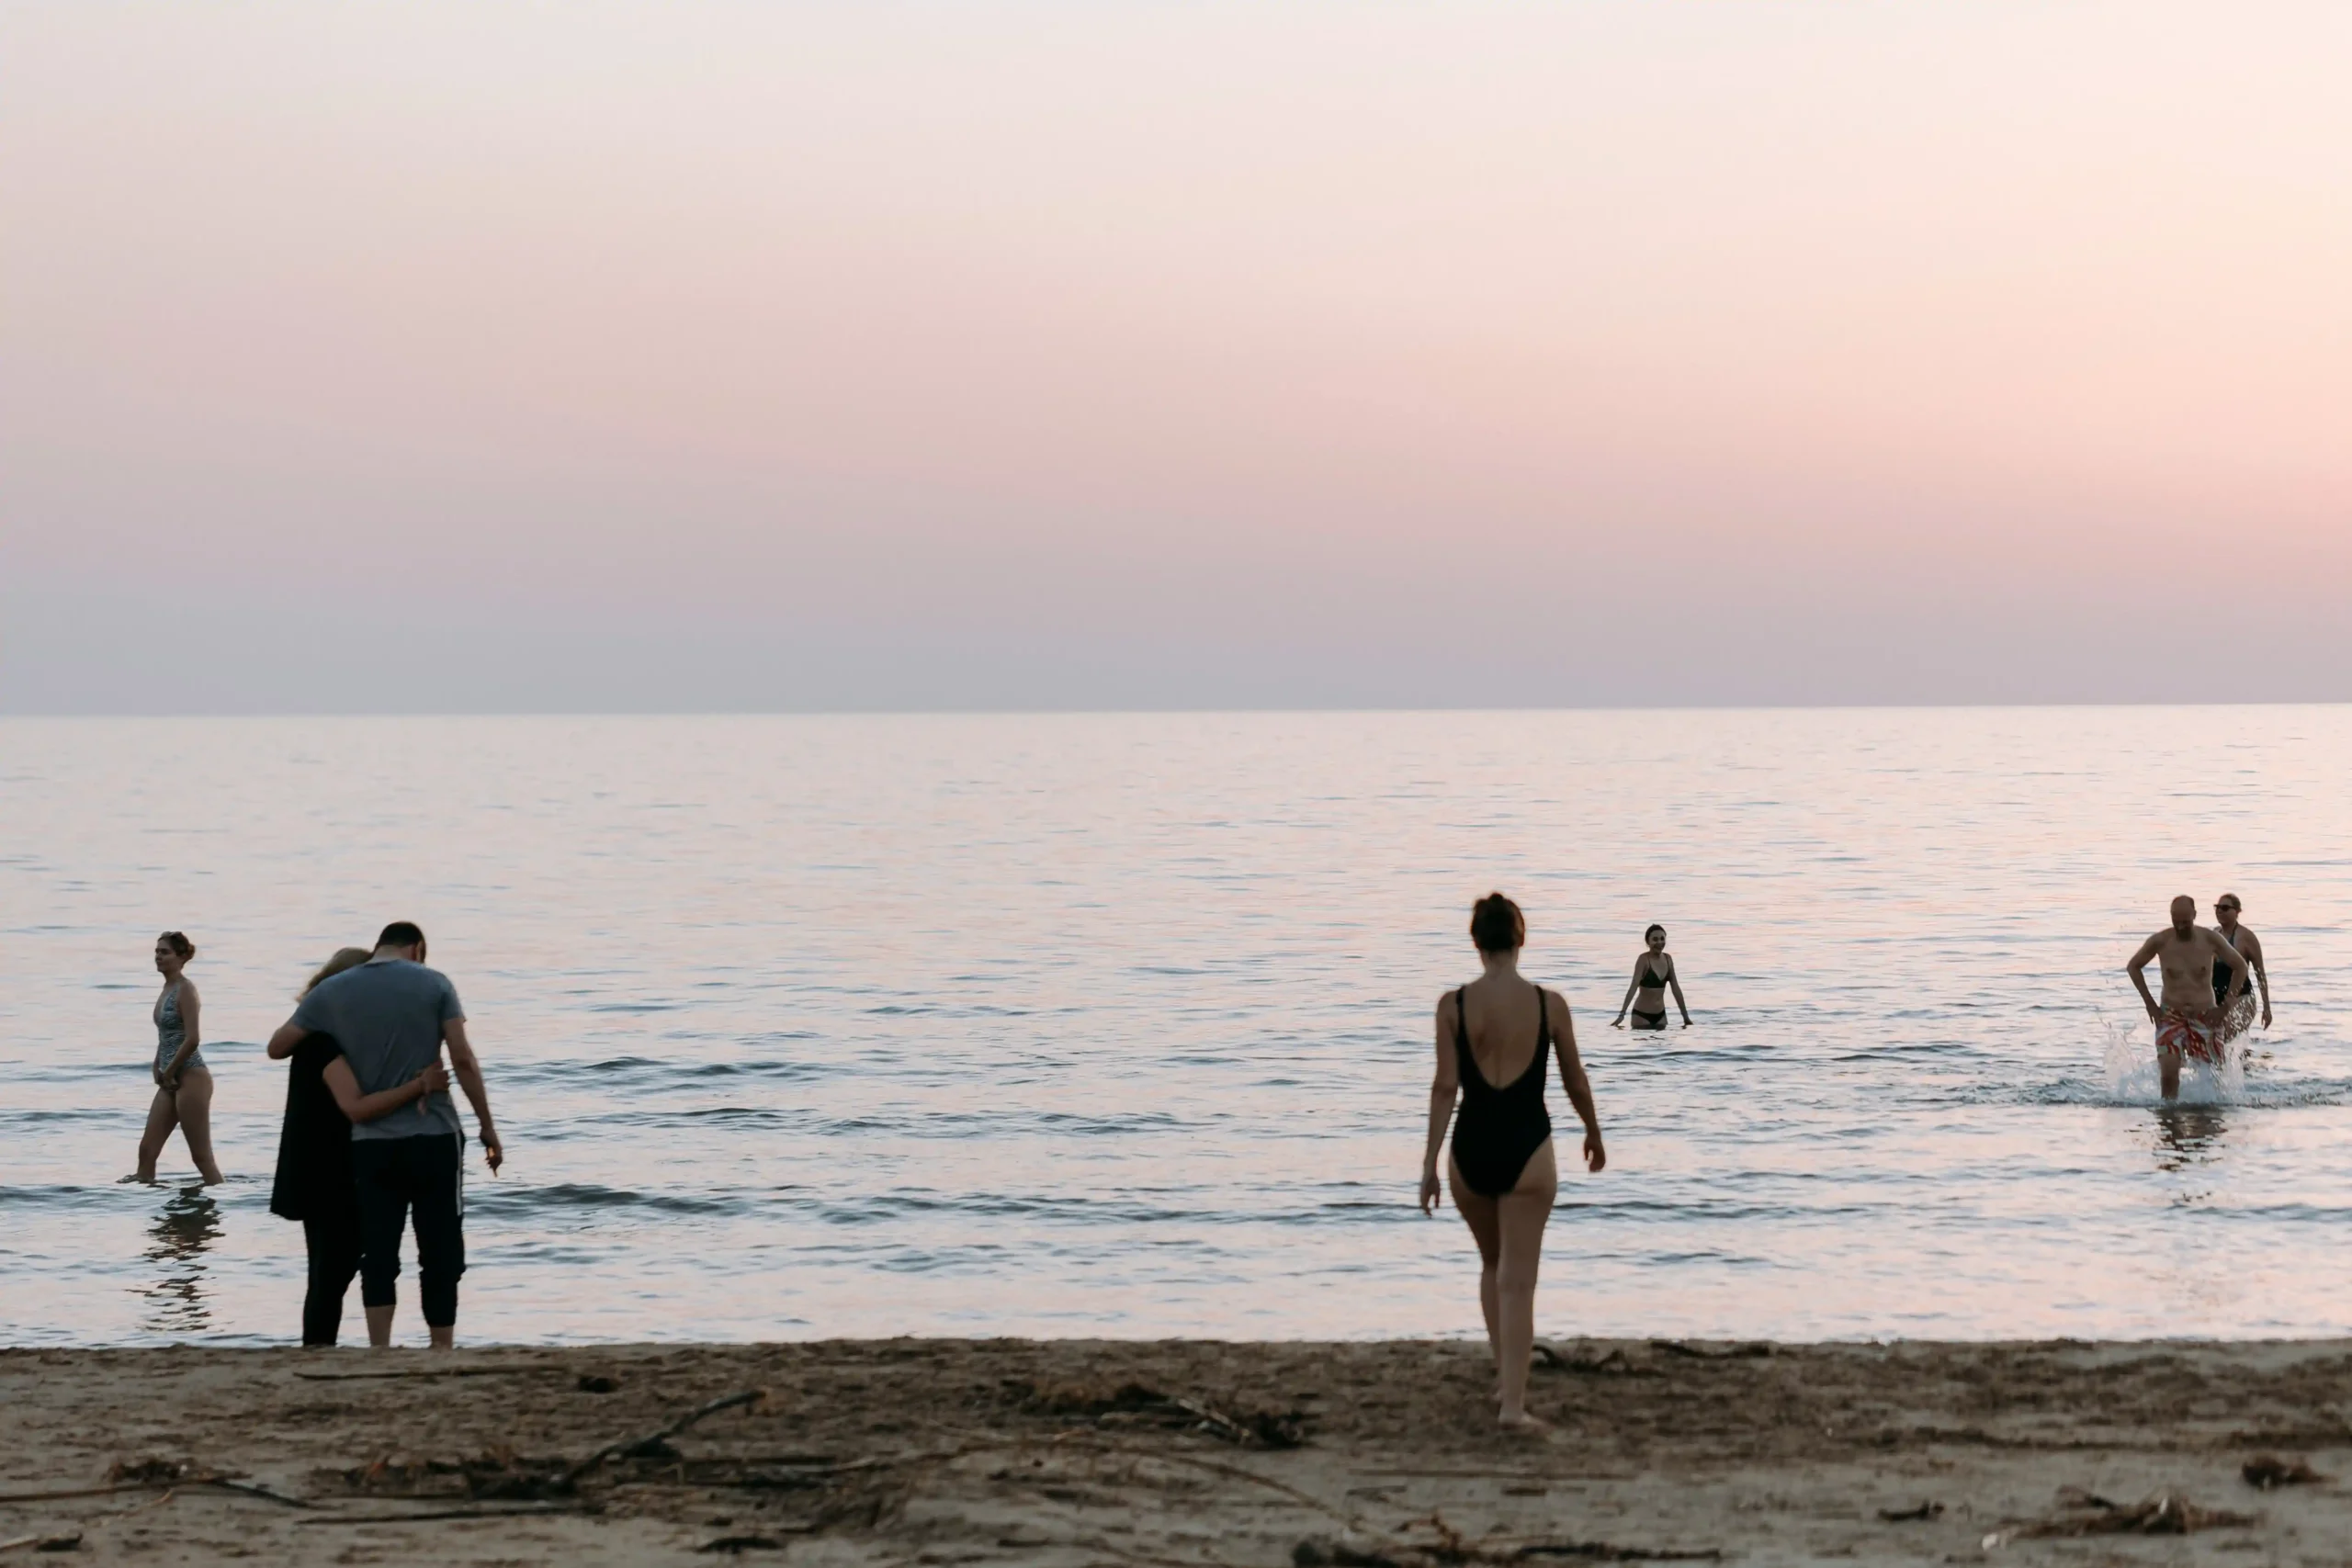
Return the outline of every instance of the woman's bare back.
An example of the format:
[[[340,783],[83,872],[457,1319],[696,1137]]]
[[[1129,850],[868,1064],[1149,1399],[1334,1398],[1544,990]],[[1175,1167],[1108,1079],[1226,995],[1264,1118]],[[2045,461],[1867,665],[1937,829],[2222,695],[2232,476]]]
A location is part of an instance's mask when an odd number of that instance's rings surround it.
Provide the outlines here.
[[[1462,987],[1462,1016],[1467,1031],[1473,1061],[1487,1085],[1498,1087],[1514,1082],[1527,1070],[1538,1048],[1541,1022],[1537,987],[1522,979],[1486,976]]]

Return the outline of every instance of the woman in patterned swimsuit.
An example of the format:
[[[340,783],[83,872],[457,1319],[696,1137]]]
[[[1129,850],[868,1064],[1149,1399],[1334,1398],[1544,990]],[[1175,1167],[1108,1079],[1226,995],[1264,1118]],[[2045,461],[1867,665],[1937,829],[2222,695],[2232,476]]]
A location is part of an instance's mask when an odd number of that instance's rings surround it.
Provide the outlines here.
[[[206,1185],[224,1179],[214,1159],[209,1122],[214,1083],[200,1053],[200,998],[183,970],[197,950],[183,932],[166,931],[156,940],[153,964],[165,981],[151,1014],[159,1037],[152,1070],[155,1089],[139,1147],[136,1180],[152,1183],[156,1179],[156,1161],[175,1125],[182,1131],[190,1156]]]

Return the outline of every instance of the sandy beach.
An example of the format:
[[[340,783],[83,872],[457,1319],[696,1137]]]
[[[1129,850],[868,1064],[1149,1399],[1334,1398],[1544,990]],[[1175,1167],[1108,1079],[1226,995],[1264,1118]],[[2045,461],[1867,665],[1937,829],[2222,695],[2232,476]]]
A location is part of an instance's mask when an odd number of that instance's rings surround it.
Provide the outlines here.
[[[1425,1563],[1630,1561],[2345,1562],[2352,1553],[2352,1343],[1810,1346],[1643,1341],[1556,1342],[1535,1376],[1533,1407],[1556,1424],[1549,1438],[1506,1438],[1490,1426],[1482,1348],[1461,1343],[1258,1344],[899,1340],[735,1346],[312,1352],[186,1348],[0,1353],[0,1543],[105,1562],[640,1562],[739,1555],[804,1563]]]

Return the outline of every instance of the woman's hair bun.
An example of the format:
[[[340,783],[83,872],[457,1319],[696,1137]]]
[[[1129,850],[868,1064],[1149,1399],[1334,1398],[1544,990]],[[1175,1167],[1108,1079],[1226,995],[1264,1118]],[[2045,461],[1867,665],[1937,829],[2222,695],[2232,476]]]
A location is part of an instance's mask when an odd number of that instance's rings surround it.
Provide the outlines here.
[[[1525,945],[1525,924],[1522,912],[1514,901],[1498,891],[1476,901],[1474,907],[1469,931],[1479,952],[1488,953],[1500,953],[1517,951]]]
[[[192,958],[196,952],[195,946],[182,931],[168,931],[162,933],[159,939],[169,946],[173,952],[184,960]]]

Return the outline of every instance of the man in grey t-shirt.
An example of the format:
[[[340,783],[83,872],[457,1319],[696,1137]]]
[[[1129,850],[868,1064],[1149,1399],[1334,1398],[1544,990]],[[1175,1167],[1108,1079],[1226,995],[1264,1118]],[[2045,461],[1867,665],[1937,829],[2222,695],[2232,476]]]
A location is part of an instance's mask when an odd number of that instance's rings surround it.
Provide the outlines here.
[[[390,1345],[401,1236],[413,1214],[417,1237],[420,1289],[433,1345],[443,1349],[453,1344],[458,1280],[464,1270],[461,1157],[463,1130],[450,1095],[444,1089],[374,1121],[354,1123],[352,1158],[360,1212],[362,1296],[372,1346]],[[489,1167],[494,1174],[503,1162],[503,1145],[491,1116],[485,1086],[454,987],[446,976],[424,965],[427,944],[420,928],[401,920],[385,928],[369,962],[331,978],[311,991],[270,1043],[272,1056],[288,1055],[310,1033],[333,1036],[364,1096],[407,1083],[437,1060],[446,1043],[451,1069],[474,1109]]]

